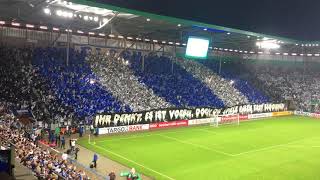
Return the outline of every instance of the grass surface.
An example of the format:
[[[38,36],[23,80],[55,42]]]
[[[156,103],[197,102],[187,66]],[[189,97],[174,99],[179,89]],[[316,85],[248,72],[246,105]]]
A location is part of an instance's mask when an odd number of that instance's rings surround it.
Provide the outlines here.
[[[202,126],[183,128],[114,136],[102,136],[94,139],[95,143],[89,144],[86,138],[79,140],[80,145],[128,166],[133,167],[139,172],[158,179],[195,180],[257,180],[311,180],[320,179],[320,121],[312,118],[296,116],[287,116],[257,121],[242,122],[239,126],[221,126],[218,128],[207,126]]]

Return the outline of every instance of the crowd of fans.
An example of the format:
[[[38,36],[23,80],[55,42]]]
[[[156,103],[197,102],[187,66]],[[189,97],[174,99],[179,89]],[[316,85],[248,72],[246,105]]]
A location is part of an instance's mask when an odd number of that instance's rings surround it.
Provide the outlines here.
[[[246,96],[245,96],[241,93],[234,87],[233,86],[233,82],[225,79],[216,74],[208,68],[200,63],[199,63],[195,61],[187,61],[183,59],[179,59],[177,62],[185,69],[199,79],[205,83],[212,91],[215,94],[222,100],[226,106],[231,107],[237,105],[239,105],[248,104],[249,102]]]
[[[219,108],[225,106],[224,102],[217,96],[212,91],[204,82],[202,82],[189,73],[175,62],[174,62],[168,57],[158,56],[153,54],[143,57],[137,53],[133,53],[129,58],[129,65],[130,67],[138,78],[140,82],[146,84],[150,88],[159,96],[164,98],[168,102],[172,104],[177,107],[215,107]]]
[[[16,121],[11,115],[6,115],[1,117],[0,121],[1,123],[0,131],[1,143],[2,141],[1,149],[14,148],[16,157],[20,162],[22,164],[32,170],[33,174],[40,180],[49,179],[54,180],[63,179],[86,180],[90,179],[83,170],[77,170],[76,166],[59,154],[52,153],[46,148],[40,146],[38,142],[40,139],[40,134],[33,132],[28,132],[23,128],[19,128],[15,125]],[[10,141],[10,144],[7,142]]]
[[[248,70],[243,67],[239,61],[235,60],[227,60],[220,63],[220,61],[216,60],[211,60],[209,61],[205,60],[201,62],[203,64],[211,70],[217,73],[219,73],[219,77],[223,78],[232,84],[242,95],[246,97],[248,103],[249,102],[255,104],[260,104],[270,102],[269,98],[265,94],[265,92],[269,89],[263,88],[265,87],[260,88],[263,84],[263,82],[260,82],[256,83],[256,79],[252,78],[252,74],[248,75]],[[221,64],[221,69],[220,67]]]
[[[76,116],[80,120],[84,120],[85,117],[91,117],[100,112],[107,112],[111,113],[118,112],[130,112],[132,111],[129,106],[123,104],[117,99],[101,85],[96,76],[91,70],[90,66],[85,61],[86,55],[85,51],[78,52],[74,50],[70,51],[69,65],[66,65],[65,53],[65,49],[48,48],[46,49],[36,49],[34,55],[34,63],[36,67],[38,67],[41,75],[48,79],[48,83],[58,101],[67,106],[73,109]]]
[[[285,63],[286,64],[277,64],[269,63],[271,64],[255,65],[248,65],[261,81],[262,81],[270,88],[275,88],[279,90],[283,100],[291,100],[294,102],[297,109],[305,111],[320,111],[316,109],[311,109],[311,101],[319,101],[320,97],[320,72],[318,71],[319,67],[316,63],[311,63],[309,68],[304,68],[305,65],[301,64],[294,65]]]
[[[19,48],[5,47],[1,46],[0,49],[0,82],[1,86],[0,93],[0,100],[10,105],[12,109],[19,110],[27,110],[31,111],[34,117],[38,120],[44,120],[48,121],[58,119],[65,118],[69,115],[71,119],[73,110],[58,102],[54,95],[52,90],[45,79],[39,75],[39,69],[31,65],[32,58],[33,54],[33,50],[28,48]]]
[[[136,112],[139,111],[144,111],[154,109],[167,108],[172,106],[162,98],[154,94],[152,90],[147,87],[142,83],[140,83],[138,79],[130,69],[128,66],[128,62],[122,56],[121,58],[115,53],[109,52],[98,54],[93,54],[88,57],[91,67],[94,71],[99,77],[101,84],[107,88],[112,94],[116,98],[128,105],[129,105],[132,110]]]

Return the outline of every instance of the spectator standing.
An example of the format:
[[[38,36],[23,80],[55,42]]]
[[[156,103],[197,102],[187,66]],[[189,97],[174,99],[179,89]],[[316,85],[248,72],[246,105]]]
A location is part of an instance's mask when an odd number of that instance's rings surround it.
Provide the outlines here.
[[[61,149],[65,149],[65,139],[63,135],[61,138]]]
[[[75,149],[76,141],[77,140],[73,139],[71,141],[71,151],[74,151]]]
[[[93,157],[93,167],[96,168],[97,166],[98,155],[95,153]]]
[[[77,160],[78,152],[81,150],[77,147],[75,150],[75,160]]]

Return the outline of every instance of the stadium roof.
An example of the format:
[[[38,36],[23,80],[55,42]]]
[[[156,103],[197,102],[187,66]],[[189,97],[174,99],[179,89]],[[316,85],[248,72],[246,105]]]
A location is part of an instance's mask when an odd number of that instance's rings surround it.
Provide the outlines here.
[[[74,0],[70,1],[56,0],[0,0],[0,20],[19,22],[32,23],[38,25],[43,25],[60,28],[71,29],[75,32],[92,32],[119,35],[126,37],[141,38],[155,40],[154,42],[171,42],[181,44],[185,44],[189,35],[205,36],[212,38],[212,46],[218,48],[240,49],[247,50],[257,50],[256,42],[264,40],[273,40],[280,44],[282,52],[286,52],[301,51],[302,46],[320,46],[317,44],[312,44],[292,39],[257,33],[231,28],[224,27],[171,17],[163,16],[145,12],[104,4],[102,0]]]

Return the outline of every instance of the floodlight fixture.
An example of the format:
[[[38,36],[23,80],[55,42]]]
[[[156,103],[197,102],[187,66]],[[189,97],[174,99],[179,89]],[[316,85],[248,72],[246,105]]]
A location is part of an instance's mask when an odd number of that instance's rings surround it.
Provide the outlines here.
[[[11,24],[12,26],[16,26],[19,27],[20,25],[20,23],[12,22]]]
[[[44,13],[48,15],[50,15],[51,14],[51,10],[48,8],[44,8]]]
[[[41,26],[38,28],[45,30],[49,29],[48,28],[47,26]]]
[[[26,27],[29,28],[34,28],[35,26],[31,24],[26,24]]]

